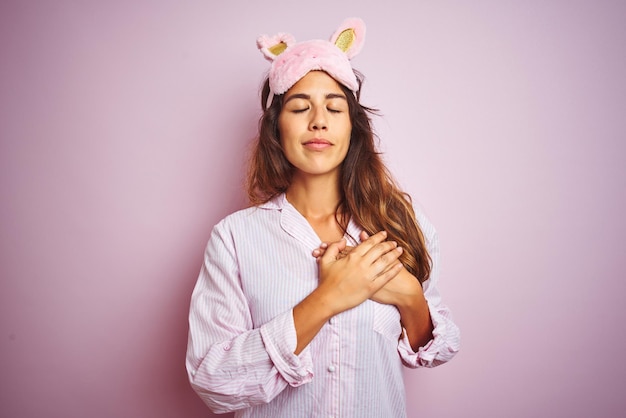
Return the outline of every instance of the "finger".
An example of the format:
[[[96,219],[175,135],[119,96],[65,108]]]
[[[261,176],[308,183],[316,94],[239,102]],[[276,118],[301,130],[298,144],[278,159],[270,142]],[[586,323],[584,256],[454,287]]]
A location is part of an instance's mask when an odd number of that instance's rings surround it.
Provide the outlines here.
[[[397,249],[399,247],[395,241],[384,241],[370,248],[367,253],[363,255],[364,260],[370,263],[374,263],[382,259],[383,261],[396,259],[400,255],[394,254],[393,250]],[[388,253],[391,253],[391,257],[381,258]]]
[[[369,237],[368,233],[366,231],[362,231],[359,236],[361,241],[362,242],[366,241]]]
[[[399,258],[403,251],[403,247],[397,247],[392,250],[385,253],[378,258],[373,262],[377,276],[382,273],[392,266],[397,263]]]
[[[327,247],[325,251],[322,255],[317,257],[324,263],[328,263],[329,262],[336,261],[338,254],[345,249],[346,245],[346,240],[342,238],[342,240],[332,243]]]
[[[324,242],[322,242],[319,247],[313,250],[312,252],[312,256],[316,258],[321,257],[325,252],[328,246],[328,243]]]
[[[403,267],[403,265],[400,261],[396,261],[395,263],[390,266],[382,272],[377,276],[373,280],[379,289],[383,287],[390,281],[396,277],[399,274]]]
[[[361,255],[365,255],[369,250],[378,244],[386,240],[387,236],[387,231],[380,231],[367,239],[360,244],[356,247],[357,253]]]
[[[338,260],[343,258],[349,255],[355,247],[350,246],[346,246],[339,254],[337,257]]]

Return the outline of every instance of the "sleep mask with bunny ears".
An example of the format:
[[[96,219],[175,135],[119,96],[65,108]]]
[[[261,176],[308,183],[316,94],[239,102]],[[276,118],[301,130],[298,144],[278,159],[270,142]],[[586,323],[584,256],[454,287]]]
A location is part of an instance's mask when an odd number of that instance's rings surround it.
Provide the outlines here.
[[[365,35],[365,24],[360,18],[347,18],[331,36],[329,41],[321,40],[312,40],[296,43],[293,35],[285,33],[279,33],[273,36],[262,35],[257,40],[257,46],[267,60],[272,62],[269,73],[269,79],[270,93],[267,100],[266,109],[270,106],[274,96],[283,94],[310,71],[315,70],[325,71],[337,81],[356,93],[360,87],[349,60],[359,53],[363,46]]]

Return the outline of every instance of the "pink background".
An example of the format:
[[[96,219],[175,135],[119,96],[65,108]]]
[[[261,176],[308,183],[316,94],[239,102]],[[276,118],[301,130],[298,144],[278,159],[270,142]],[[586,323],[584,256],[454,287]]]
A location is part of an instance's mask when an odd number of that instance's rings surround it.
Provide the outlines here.
[[[360,15],[368,26],[368,40],[353,64],[367,75],[363,102],[381,109],[384,116],[375,120],[385,158],[400,182],[424,207],[439,230],[444,254],[441,289],[463,332],[463,350],[453,362],[437,369],[406,372],[409,417],[616,417],[626,411],[626,307],[626,160],[626,5],[619,1],[368,1],[264,2],[242,1],[3,1],[0,5],[0,416],[9,418],[200,417],[212,416],[188,386],[184,369],[188,304],[210,229],[221,217],[245,204],[241,186],[245,157],[259,117],[258,89],[268,65],[254,45],[258,34],[288,31],[298,39],[327,38],[344,17]]]

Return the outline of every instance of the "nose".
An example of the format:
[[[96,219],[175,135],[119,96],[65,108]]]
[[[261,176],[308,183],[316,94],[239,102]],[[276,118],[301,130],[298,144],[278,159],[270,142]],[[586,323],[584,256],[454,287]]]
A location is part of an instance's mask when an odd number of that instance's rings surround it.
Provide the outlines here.
[[[327,116],[324,108],[317,108],[311,113],[310,130],[326,130],[328,127],[327,120]]]

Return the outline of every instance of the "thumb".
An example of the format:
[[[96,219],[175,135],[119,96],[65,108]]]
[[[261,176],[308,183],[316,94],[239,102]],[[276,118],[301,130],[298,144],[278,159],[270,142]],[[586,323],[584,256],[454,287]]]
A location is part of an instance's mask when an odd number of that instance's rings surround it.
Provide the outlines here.
[[[326,251],[320,259],[320,263],[326,264],[330,262],[336,261],[337,257],[346,247],[346,239],[342,239],[339,241],[333,242],[327,247]]]

